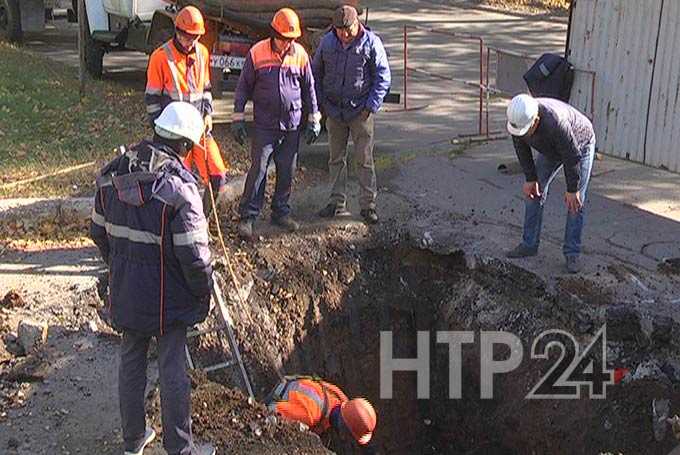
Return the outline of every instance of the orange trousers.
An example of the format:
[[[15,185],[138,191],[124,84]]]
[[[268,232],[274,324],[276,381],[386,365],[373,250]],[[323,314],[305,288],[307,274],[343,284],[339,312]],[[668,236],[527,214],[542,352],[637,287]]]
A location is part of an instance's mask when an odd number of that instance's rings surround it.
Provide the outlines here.
[[[212,136],[209,135],[204,137],[200,144],[206,149],[204,151],[201,147],[195,146],[187,156],[184,161],[185,166],[189,169],[193,169],[195,167],[204,183],[212,185],[214,191],[218,191],[226,182],[226,175],[227,168],[222,158],[218,145]]]

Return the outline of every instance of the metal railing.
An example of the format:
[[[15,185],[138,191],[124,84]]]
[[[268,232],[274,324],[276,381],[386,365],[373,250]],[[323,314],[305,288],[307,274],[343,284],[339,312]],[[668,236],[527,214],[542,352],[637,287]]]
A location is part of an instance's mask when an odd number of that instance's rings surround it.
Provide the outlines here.
[[[477,135],[487,137],[500,132],[491,132],[489,116],[491,95],[499,95],[505,97],[511,97],[518,93],[526,91],[526,86],[522,78],[523,74],[535,62],[536,58],[527,54],[505,50],[492,46],[486,46],[483,37],[471,34],[414,25],[403,25],[403,66],[404,70],[403,85],[403,111],[410,111],[422,109],[427,106],[412,107],[409,102],[409,73],[416,73],[443,80],[459,83],[479,89],[478,110],[478,125],[477,132],[473,134],[463,134],[459,136],[470,136]],[[436,73],[409,65],[409,34],[414,31],[447,36],[455,39],[473,41],[479,44],[479,82],[471,81]],[[499,67],[503,57],[512,57],[526,62],[526,67],[522,72],[511,75],[510,78],[516,77],[517,91],[498,85],[500,72]],[[575,67],[575,72],[585,74],[591,78],[590,111],[587,115],[592,119],[594,118],[595,102],[596,72]],[[496,53],[496,84],[492,85],[490,76],[491,70],[491,53]]]

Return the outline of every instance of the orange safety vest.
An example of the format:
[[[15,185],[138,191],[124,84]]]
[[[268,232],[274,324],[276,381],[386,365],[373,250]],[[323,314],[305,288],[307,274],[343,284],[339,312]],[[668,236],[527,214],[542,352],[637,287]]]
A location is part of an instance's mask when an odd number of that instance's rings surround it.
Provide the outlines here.
[[[210,81],[209,54],[207,49],[202,43],[196,43],[194,52],[187,55],[180,52],[175,46],[174,41],[170,40],[154,51],[150,57],[147,72],[147,83],[145,93],[145,101],[147,105],[147,112],[152,118],[160,113],[165,106],[173,101],[180,101],[191,102],[203,115],[212,114],[212,99]]]
[[[273,395],[273,402],[268,405],[270,409],[288,420],[299,422],[304,424],[317,434],[321,434],[330,427],[330,414],[333,409],[349,399],[337,386],[313,377],[305,376],[294,376],[285,378],[275,389]]]

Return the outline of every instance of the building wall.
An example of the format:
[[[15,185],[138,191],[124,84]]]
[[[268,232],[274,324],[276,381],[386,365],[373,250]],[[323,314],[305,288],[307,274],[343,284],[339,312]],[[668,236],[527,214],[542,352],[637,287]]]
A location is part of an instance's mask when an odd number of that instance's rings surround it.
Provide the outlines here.
[[[680,44],[680,0],[574,0],[569,41],[569,60],[578,68],[597,72],[594,96],[594,119],[599,151],[635,161],[680,171],[677,147],[672,147],[671,136],[680,141],[680,100],[677,96],[680,80],[680,62],[677,55]],[[577,73],[571,102],[586,112],[590,111],[591,96],[591,80],[586,74]]]
[[[661,23],[651,95],[650,109],[648,115],[645,163],[658,167],[664,167],[680,173],[680,0],[665,0]]]

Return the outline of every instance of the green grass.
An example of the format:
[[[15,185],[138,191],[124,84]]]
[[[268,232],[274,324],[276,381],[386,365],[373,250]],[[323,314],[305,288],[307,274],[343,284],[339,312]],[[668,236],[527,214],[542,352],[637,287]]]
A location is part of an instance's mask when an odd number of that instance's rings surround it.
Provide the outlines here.
[[[56,62],[23,49],[0,42],[0,136],[0,185],[46,174],[68,167],[96,160],[98,164],[83,170],[8,189],[0,189],[0,198],[19,197],[86,195],[92,193],[94,177],[99,166],[114,156],[117,146],[136,142],[150,133],[146,123],[143,95],[110,82],[92,81],[88,84],[85,96],[81,101],[77,69]]]

